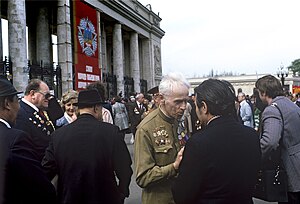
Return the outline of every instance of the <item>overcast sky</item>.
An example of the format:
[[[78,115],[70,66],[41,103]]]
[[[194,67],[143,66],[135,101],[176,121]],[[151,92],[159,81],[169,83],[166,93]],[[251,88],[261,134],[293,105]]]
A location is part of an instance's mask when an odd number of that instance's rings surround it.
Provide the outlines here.
[[[300,58],[300,0],[248,0],[164,0],[138,0],[144,5],[151,4],[152,11],[162,17],[161,28],[165,31],[165,35],[162,39],[162,58],[163,74],[167,73],[171,71],[176,71],[184,73],[187,77],[202,76],[209,73],[212,69],[218,73],[227,72],[232,72],[236,74],[272,74],[276,73],[281,64],[285,67],[289,66],[293,60]]]

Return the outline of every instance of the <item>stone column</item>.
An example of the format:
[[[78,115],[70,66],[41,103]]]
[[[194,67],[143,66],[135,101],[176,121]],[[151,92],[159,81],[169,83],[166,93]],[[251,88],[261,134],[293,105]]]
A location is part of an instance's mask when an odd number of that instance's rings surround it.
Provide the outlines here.
[[[73,89],[73,79],[72,58],[72,53],[71,34],[70,13],[70,1],[68,0],[58,0],[57,21],[57,30],[58,52],[58,63],[61,68],[62,76],[62,85],[61,83],[63,93],[69,90],[69,89]]]
[[[106,35],[106,31],[104,27],[104,24],[101,31],[102,31],[101,41],[102,45],[101,50],[101,61],[103,73],[107,73],[108,72],[107,55],[107,45],[106,47],[107,40]]]
[[[134,81],[134,88],[135,92],[139,93],[140,91],[140,73],[139,60],[139,56],[138,39],[138,35],[136,32],[132,32],[130,38],[130,64],[131,76],[133,77]]]
[[[122,49],[123,45],[122,36],[121,23],[120,25],[119,23],[114,25],[113,34],[113,64],[114,74],[116,75],[117,79],[117,95],[121,90],[124,95],[124,77],[123,58],[123,51]]]
[[[26,37],[26,19],[25,4],[25,0],[9,0],[8,3],[8,27],[9,55],[12,62],[13,70],[13,81],[14,85],[18,91],[24,91],[28,83],[29,77],[29,70],[27,66],[27,60]]]
[[[143,70],[143,77],[148,83],[148,89],[150,89],[157,85],[159,84],[155,84],[154,76],[155,76],[152,64],[153,62],[153,56],[151,50],[150,44],[150,40],[148,39],[142,39],[142,54],[141,58],[142,62],[141,61],[141,66]]]
[[[42,60],[43,61],[43,65],[50,66],[52,69],[52,61],[53,63],[52,57],[53,59],[52,52],[52,46],[51,42],[52,42],[50,31],[49,22],[49,15],[48,8],[46,7],[40,7],[38,13],[37,21],[36,28],[37,26],[36,32],[37,30],[36,37],[36,51],[37,61],[39,64]]]
[[[28,59],[29,59],[31,64],[39,64],[41,63],[37,61],[37,56],[36,58],[37,53],[36,46],[36,32],[37,34],[36,28],[36,24],[34,23],[29,22],[28,27]]]

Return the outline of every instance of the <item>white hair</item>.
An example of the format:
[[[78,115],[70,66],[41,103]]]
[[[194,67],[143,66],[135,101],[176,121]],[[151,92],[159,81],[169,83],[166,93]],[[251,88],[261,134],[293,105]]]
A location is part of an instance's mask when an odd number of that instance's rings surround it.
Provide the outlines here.
[[[169,95],[174,91],[180,87],[184,86],[185,87],[189,89],[190,88],[190,84],[183,75],[183,74],[176,72],[174,73],[169,73],[163,77],[160,83],[159,88],[159,92],[164,95]]]

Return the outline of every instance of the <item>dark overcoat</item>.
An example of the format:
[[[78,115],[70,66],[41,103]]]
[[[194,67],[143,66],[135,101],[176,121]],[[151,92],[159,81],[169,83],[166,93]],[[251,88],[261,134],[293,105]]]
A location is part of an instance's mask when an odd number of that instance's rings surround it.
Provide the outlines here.
[[[142,116],[145,111],[144,109],[144,105],[142,109],[137,105],[137,102],[133,102],[128,105],[128,114],[131,128],[131,132],[135,135],[135,134],[137,127],[141,121],[142,120]]]
[[[15,128],[25,131],[31,138],[34,144],[35,151],[37,152],[38,156],[38,160],[41,161],[45,154],[45,150],[48,146],[50,141],[50,135],[53,131],[54,130],[52,126],[43,115],[42,115],[36,111],[30,106],[22,101],[20,101],[20,109],[17,116]]]
[[[131,164],[132,164],[130,155],[122,135],[117,126],[99,121],[90,114],[82,114],[74,122],[55,131],[51,136],[50,144],[46,151],[42,164],[49,178],[53,178],[57,173],[58,177],[58,183],[57,190],[59,203],[82,204],[102,204],[115,204],[121,203],[123,198],[129,196],[129,186],[132,173]],[[119,182],[115,181],[117,176]]]
[[[252,193],[260,163],[261,155],[260,151],[259,138],[255,130],[238,123],[231,117],[221,117],[213,120],[202,130],[193,135],[188,141],[185,148],[179,170],[179,175],[172,189],[173,196],[176,203],[181,204],[193,203],[194,204],[225,204],[230,203],[247,204],[252,203]]]
[[[0,188],[0,203],[2,204],[6,203],[21,204],[38,204],[42,203],[49,204],[55,203],[56,195],[54,187],[43,172],[40,162],[36,158],[36,154],[33,150],[32,142],[29,137],[25,132],[15,129],[7,127],[4,123],[0,122]]]

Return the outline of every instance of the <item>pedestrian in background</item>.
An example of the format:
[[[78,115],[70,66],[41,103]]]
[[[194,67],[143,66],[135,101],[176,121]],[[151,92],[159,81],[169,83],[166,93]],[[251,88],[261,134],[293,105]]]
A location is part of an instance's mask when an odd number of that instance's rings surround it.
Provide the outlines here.
[[[126,131],[127,131],[129,127],[128,120],[128,114],[125,106],[121,101],[121,97],[119,96],[114,97],[114,99],[115,103],[112,106],[112,111],[114,120],[114,124],[119,127],[120,130],[123,134],[123,139],[124,139]]]
[[[263,164],[266,163],[273,152],[280,148],[282,164],[287,173],[288,189],[288,204],[300,203],[300,136],[299,138],[300,128],[299,122],[300,118],[300,108],[288,98],[284,96],[283,88],[278,79],[271,75],[267,75],[258,79],[255,85],[259,92],[260,99],[266,104],[268,105],[263,111],[261,120],[262,124],[260,143],[262,154]],[[280,110],[283,117],[283,122],[279,111]],[[282,129],[283,131],[283,135],[281,139]],[[275,106],[276,106],[280,109],[278,110]]]
[[[239,114],[243,124],[249,127],[255,128],[254,127],[254,119],[252,109],[249,103],[251,103],[251,101],[248,102],[244,93],[242,92],[241,91],[238,95],[239,109]]]
[[[108,123],[113,124],[112,109],[112,107],[110,103],[108,102],[104,102],[102,105],[102,115],[101,120],[104,122]],[[85,88],[89,90],[94,89],[96,89],[103,100],[106,98],[105,95],[105,88],[102,82],[98,81],[90,84]]]
[[[29,135],[23,131],[13,128],[16,121],[17,114],[20,108],[17,95],[19,94],[10,82],[4,77],[0,76],[0,204],[35,204],[39,203],[50,204],[54,204],[56,200],[56,195],[55,190],[51,183],[47,178],[43,171],[40,163],[34,150],[34,145]]]
[[[168,204],[174,203],[173,197],[171,191],[171,186],[177,173],[178,168],[180,163],[183,150],[180,146],[179,139],[177,133],[178,123],[178,119],[182,118],[188,98],[189,84],[182,74],[176,73],[170,73],[163,77],[159,86],[159,92],[161,99],[159,108],[155,109],[145,117],[139,125],[136,134],[135,149],[134,153],[136,182],[142,189],[142,204],[151,204],[155,203]]]
[[[143,114],[146,110],[144,106],[144,94],[140,93],[138,93],[135,97],[135,101],[129,104],[128,109],[129,120],[130,122],[131,127],[131,131],[133,135],[134,137],[136,132],[137,127],[141,121],[142,120],[142,116]]]
[[[183,155],[182,161],[179,167],[179,174],[175,181],[172,190],[175,202],[178,204],[201,204],[220,203],[248,204],[252,203],[252,193],[260,163],[260,149],[258,136],[255,130],[239,123],[236,116],[235,101],[236,96],[233,87],[230,83],[214,79],[210,79],[203,82],[195,88],[196,100],[196,112],[201,124],[201,129],[188,140]]]
[[[129,186],[132,174],[131,163],[131,158],[126,145],[120,134],[118,127],[111,124],[99,121],[102,116],[102,106],[103,100],[96,89],[79,91],[78,102],[79,115],[76,121],[55,131],[51,136],[51,141],[44,158],[42,164],[50,180],[57,174],[58,180],[57,192],[59,203],[81,204],[86,203],[99,203],[120,204],[124,202],[125,197],[129,197]]]

